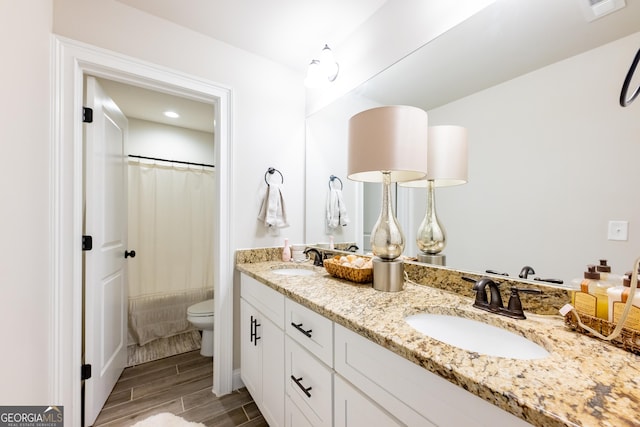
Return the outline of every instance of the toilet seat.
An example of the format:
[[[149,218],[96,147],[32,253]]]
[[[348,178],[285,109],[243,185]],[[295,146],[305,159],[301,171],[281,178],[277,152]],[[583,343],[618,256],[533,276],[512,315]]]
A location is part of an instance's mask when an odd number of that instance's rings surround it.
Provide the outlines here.
[[[190,306],[187,311],[188,316],[195,317],[206,317],[214,315],[214,299],[209,299],[211,300],[206,300],[195,304]]]

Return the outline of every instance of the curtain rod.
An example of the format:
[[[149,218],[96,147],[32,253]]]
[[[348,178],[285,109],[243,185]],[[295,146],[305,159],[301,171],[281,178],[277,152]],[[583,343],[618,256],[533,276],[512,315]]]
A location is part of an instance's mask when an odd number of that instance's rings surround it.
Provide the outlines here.
[[[135,155],[128,155],[128,157],[132,157],[141,159],[152,160],[170,162],[183,164],[197,166],[211,167],[214,168],[215,166],[210,164],[196,163],[183,161],[158,158],[150,157]]]

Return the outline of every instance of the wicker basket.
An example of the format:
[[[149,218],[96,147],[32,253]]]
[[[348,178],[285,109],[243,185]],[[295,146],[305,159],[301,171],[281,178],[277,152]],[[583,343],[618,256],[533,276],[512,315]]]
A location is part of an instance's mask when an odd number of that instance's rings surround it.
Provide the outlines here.
[[[640,356],[640,332],[632,329],[623,328],[619,336],[609,342],[613,345]],[[583,313],[579,313],[581,321],[584,325],[588,326],[603,335],[608,336],[615,328],[617,324]],[[576,331],[594,337],[591,333],[580,326],[572,311],[565,316],[565,324],[571,329]]]
[[[373,268],[359,268],[340,265],[339,256],[333,257],[335,258],[325,259],[323,263],[326,270],[331,276],[357,283],[368,283],[373,281]]]

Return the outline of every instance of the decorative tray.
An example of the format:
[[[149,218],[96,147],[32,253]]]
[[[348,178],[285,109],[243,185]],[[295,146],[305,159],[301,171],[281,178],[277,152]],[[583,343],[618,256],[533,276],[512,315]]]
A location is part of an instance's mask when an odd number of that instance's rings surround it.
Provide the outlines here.
[[[640,331],[627,328],[623,328],[619,336],[610,341],[611,344],[640,356]],[[583,324],[597,331],[603,335],[607,336],[616,328],[616,323],[610,322],[606,320],[580,312],[579,315]],[[573,312],[570,312],[565,315],[565,323],[570,329],[590,336],[597,339],[591,333],[580,326]]]
[[[369,259],[353,255],[343,256],[337,255],[332,258],[326,259],[323,262],[325,269],[331,276],[357,283],[368,283],[373,281],[373,269]]]

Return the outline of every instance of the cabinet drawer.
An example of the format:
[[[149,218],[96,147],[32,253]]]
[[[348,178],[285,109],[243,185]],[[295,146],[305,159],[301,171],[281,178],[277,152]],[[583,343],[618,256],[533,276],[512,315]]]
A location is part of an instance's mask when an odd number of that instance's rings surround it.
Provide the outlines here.
[[[285,351],[286,363],[285,374],[287,383],[286,391],[291,400],[300,410],[313,426],[332,426],[332,388],[333,374],[332,370],[323,364],[287,335],[285,341]]]
[[[333,367],[333,322],[309,309],[287,298],[285,304],[285,330],[288,335],[317,357],[328,366]]]
[[[284,305],[285,297],[278,292],[268,287],[268,286],[245,274],[241,274],[241,297],[250,303],[259,311],[273,322],[279,328],[284,329]]]

